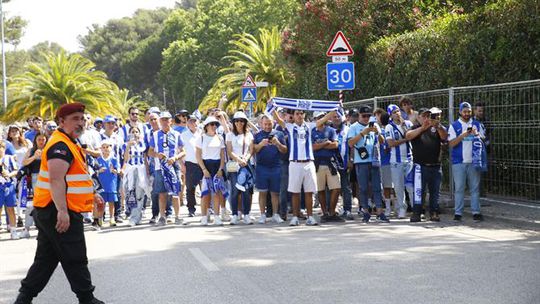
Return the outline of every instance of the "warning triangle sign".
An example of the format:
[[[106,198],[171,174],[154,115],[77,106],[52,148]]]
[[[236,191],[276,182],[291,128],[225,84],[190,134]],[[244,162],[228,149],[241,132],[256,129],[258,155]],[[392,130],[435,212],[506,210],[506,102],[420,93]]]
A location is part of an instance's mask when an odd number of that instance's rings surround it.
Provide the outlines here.
[[[245,101],[256,101],[256,99],[251,90],[246,90],[246,92],[243,99]]]
[[[242,87],[251,87],[255,88],[256,86],[255,82],[252,77],[248,74],[246,78],[246,79],[242,85]]]
[[[340,31],[338,31],[334,38],[332,43],[327,51],[327,56],[351,56],[355,53],[354,52],[348,41],[345,37],[343,33]]]

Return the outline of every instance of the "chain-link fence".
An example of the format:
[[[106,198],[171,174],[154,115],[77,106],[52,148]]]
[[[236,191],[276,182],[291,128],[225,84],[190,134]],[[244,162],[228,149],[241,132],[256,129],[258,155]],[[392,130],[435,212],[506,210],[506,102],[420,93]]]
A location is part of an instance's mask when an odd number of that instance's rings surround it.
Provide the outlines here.
[[[379,107],[384,108],[392,103],[398,104],[401,97],[406,96],[413,100],[415,108],[426,107],[437,107],[443,110],[443,124],[448,125],[459,117],[458,109],[460,101],[468,101],[474,106],[479,103],[483,104],[484,114],[483,122],[486,128],[490,142],[488,149],[488,157],[489,171],[483,176],[482,189],[486,196],[525,200],[540,203],[540,80],[520,82],[478,86],[452,88],[379,97],[349,102],[344,103],[344,108],[357,108],[361,105],[366,104],[375,108]],[[443,153],[443,179],[442,190],[452,192],[451,173],[449,169],[449,153]]]

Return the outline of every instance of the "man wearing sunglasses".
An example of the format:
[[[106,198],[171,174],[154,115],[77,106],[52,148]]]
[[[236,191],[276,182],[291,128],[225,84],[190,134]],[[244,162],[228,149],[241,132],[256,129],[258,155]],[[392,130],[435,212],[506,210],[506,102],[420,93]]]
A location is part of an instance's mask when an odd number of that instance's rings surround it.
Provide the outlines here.
[[[146,130],[146,125],[141,122],[139,122],[139,118],[140,112],[138,108],[132,106],[128,110],[129,117],[128,118],[125,125],[120,128],[118,132],[120,137],[123,141],[123,142],[127,142],[130,140],[129,137],[131,128],[136,126],[141,130],[142,134],[145,134]]]
[[[173,129],[181,134],[185,131],[187,130],[187,122],[189,114],[188,110],[183,109],[176,114],[174,118],[174,125]]]

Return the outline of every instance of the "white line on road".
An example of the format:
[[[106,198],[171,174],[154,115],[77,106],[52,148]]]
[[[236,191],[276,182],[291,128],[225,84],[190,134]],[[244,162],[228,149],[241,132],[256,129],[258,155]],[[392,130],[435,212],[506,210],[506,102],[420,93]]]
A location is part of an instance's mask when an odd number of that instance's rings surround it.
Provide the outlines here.
[[[523,204],[511,202],[509,202],[493,199],[487,198],[483,198],[481,199],[490,202],[494,202],[499,203],[516,206],[525,207],[529,208],[540,209],[540,206],[535,205]]]
[[[209,271],[219,271],[219,269],[202,251],[198,248],[189,248],[189,250],[194,257]]]

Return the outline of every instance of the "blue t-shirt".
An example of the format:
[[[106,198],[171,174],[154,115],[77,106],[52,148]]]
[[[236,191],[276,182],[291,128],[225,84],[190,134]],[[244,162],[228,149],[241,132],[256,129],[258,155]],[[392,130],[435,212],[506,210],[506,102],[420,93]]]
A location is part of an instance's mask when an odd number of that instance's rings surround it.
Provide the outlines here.
[[[117,175],[112,173],[111,166],[118,171],[119,169],[119,162],[117,158],[111,156],[107,160],[100,156],[97,160],[100,168],[105,168],[105,172],[99,173],[98,177],[103,188],[105,192],[113,193],[117,193],[118,180]]]
[[[257,165],[261,165],[267,167],[278,167],[281,165],[281,161],[282,153],[280,153],[276,145],[271,144],[262,148],[256,155]],[[281,144],[285,144],[285,139],[282,131],[273,130],[270,132],[261,131],[254,135],[254,144],[259,144],[263,139],[267,139],[271,135],[275,136]]]
[[[289,150],[289,142],[288,133],[286,129],[283,129],[280,125],[276,125],[278,126],[274,129],[277,131],[282,132],[284,140],[284,143],[287,147]],[[280,155],[282,163],[284,163],[288,164],[289,162],[289,153],[285,153]]]
[[[6,146],[5,150],[5,154],[8,155],[15,155],[16,151],[13,145],[10,141],[4,139],[4,142]]]
[[[355,144],[354,149],[354,163],[369,163],[373,162],[373,158],[374,146],[377,142],[377,136],[374,132],[370,132],[370,133],[362,138]],[[347,138],[349,139],[354,137],[361,133],[367,126],[365,126],[357,122],[350,126],[349,132]],[[360,155],[356,149],[365,146],[369,154],[369,156],[365,159],[361,159]]]
[[[37,131],[33,129],[28,131],[24,134],[24,137],[32,142],[33,142],[34,139],[37,133]]]
[[[187,131],[187,127],[185,126],[173,126],[173,130],[174,130],[180,133],[180,134],[184,132],[186,129]]]
[[[312,131],[311,135],[313,144],[318,143],[324,142],[327,140],[333,141],[331,142],[337,141],[337,135],[335,129],[326,125],[320,132],[315,126]],[[335,155],[337,149],[328,149],[324,148],[313,152],[316,161],[324,159],[320,164],[324,164],[329,162],[329,159]]]

